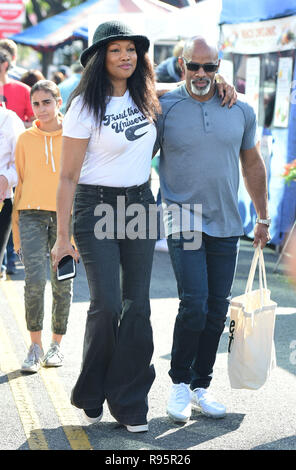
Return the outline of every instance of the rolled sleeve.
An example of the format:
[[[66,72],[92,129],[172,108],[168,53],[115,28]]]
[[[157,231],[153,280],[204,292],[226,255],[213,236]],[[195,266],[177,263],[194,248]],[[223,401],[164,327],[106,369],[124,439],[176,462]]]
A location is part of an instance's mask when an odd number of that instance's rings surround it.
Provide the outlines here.
[[[93,127],[93,118],[85,106],[83,109],[83,103],[81,97],[76,97],[72,102],[70,107],[66,113],[63,122],[63,136],[72,138],[83,139],[90,138],[92,131]]]
[[[241,149],[242,150],[247,150],[254,147],[256,144],[257,129],[257,125],[256,116],[254,110],[249,106],[248,105],[245,109],[245,114],[246,124],[245,129],[242,140]]]

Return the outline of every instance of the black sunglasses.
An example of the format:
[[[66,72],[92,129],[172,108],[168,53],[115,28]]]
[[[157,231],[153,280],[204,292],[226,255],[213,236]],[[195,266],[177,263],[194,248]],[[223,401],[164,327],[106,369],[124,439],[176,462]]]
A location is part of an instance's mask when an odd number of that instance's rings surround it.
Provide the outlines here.
[[[194,62],[190,62],[188,61],[183,57],[184,63],[185,61],[186,66],[189,71],[198,71],[200,68],[201,67],[203,68],[205,72],[213,72],[217,71],[219,63],[208,63],[202,64]]]

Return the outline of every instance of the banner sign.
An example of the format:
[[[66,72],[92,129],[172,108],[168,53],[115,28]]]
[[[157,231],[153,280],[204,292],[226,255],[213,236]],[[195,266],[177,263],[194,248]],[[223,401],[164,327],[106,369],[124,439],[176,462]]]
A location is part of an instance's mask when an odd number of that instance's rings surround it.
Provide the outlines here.
[[[233,85],[234,75],[234,71],[233,62],[229,60],[223,60],[225,59],[221,60],[218,72],[222,75],[222,76],[226,82]]]
[[[258,121],[259,105],[259,95],[260,87],[259,89],[260,81],[260,57],[251,57],[247,58],[246,69],[246,88],[245,92],[247,101],[253,108],[256,114],[257,119]]]
[[[292,73],[293,61],[291,57],[280,57],[278,65],[278,73],[276,93],[275,104],[274,123],[272,124],[276,127],[288,127],[289,121],[289,114],[290,98],[292,77]]]
[[[224,52],[229,52],[241,54],[257,54],[296,49],[296,16],[291,16],[283,18],[265,21],[251,23],[231,24],[222,25],[221,32],[221,50]]]
[[[0,38],[3,38],[21,31],[25,20],[25,6],[23,0],[0,0]]]

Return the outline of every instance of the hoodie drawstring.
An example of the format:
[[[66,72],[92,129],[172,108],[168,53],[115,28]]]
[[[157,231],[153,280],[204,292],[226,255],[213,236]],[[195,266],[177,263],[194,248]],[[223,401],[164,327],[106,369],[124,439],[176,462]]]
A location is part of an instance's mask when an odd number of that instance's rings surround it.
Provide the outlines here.
[[[52,137],[50,137],[50,144],[51,162],[53,172],[56,172],[54,160],[53,153]],[[46,136],[44,136],[45,142],[45,147],[46,161],[47,166],[48,164],[48,151],[47,140]]]
[[[44,136],[45,143],[45,147],[46,161],[47,166],[48,164],[48,152],[47,141],[46,136]]]

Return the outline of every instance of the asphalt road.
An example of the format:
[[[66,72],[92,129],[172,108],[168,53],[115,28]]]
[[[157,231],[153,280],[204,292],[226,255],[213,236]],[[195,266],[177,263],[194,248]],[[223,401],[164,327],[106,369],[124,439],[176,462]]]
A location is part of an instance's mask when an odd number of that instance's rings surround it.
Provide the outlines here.
[[[136,435],[129,433],[115,422],[105,406],[103,421],[98,425],[88,425],[80,411],[70,405],[69,397],[80,368],[84,327],[89,296],[83,265],[79,264],[78,275],[74,283],[74,294],[67,334],[62,343],[65,356],[64,366],[58,369],[42,369],[38,374],[22,375],[19,368],[26,354],[29,338],[25,327],[23,302],[24,272],[19,264],[17,274],[0,284],[0,450],[72,450],[105,450],[110,458],[115,458],[111,451],[130,451],[148,450],[152,453],[163,451],[227,450],[296,450],[295,424],[296,420],[296,291],[285,277],[281,266],[277,273],[272,272],[278,255],[270,249],[265,249],[268,286],[272,293],[272,299],[278,303],[275,336],[277,366],[268,382],[259,391],[239,390],[231,389],[227,373],[227,356],[228,322],[221,340],[214,371],[211,390],[227,407],[227,414],[224,419],[212,420],[194,411],[190,421],[184,425],[175,424],[166,417],[166,403],[170,386],[170,380],[168,374],[173,326],[178,306],[176,286],[168,254],[155,252],[151,289],[152,322],[154,331],[155,351],[153,360],[157,376],[150,393],[149,432]],[[244,290],[253,251],[251,242],[242,241],[233,295],[240,295]],[[44,327],[44,347],[48,347],[50,339],[51,290],[48,282],[45,299],[46,311]],[[141,464],[134,462],[134,468]]]

